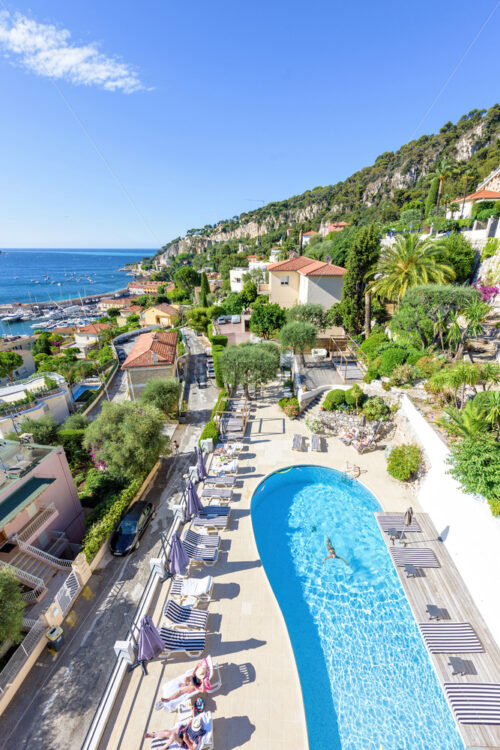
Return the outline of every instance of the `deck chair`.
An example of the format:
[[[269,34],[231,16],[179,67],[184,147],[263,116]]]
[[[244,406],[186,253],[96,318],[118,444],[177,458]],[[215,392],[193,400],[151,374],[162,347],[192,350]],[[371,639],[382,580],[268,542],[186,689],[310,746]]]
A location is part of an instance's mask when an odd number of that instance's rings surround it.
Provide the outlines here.
[[[206,734],[201,738],[196,750],[213,750],[214,746],[213,733],[213,722],[211,712],[208,711],[201,714],[202,724],[206,732]],[[152,750],[159,750],[165,745],[166,741],[164,738],[153,738],[151,745]],[[181,746],[176,743],[169,744],[169,750],[180,750]],[[185,719],[175,725],[174,729],[179,729],[181,724],[186,723]]]
[[[235,476],[208,476],[203,480],[206,487],[208,485],[213,486],[211,485],[226,487],[234,487],[236,480]]]
[[[311,438],[311,448],[313,451],[317,451],[321,452],[322,450],[322,441],[320,436],[312,433]]]
[[[220,537],[216,535],[212,535],[202,534],[196,532],[189,528],[186,532],[184,536],[184,540],[198,546],[203,547],[218,548],[220,545]]]
[[[228,500],[232,498],[233,493],[233,489],[223,488],[211,488],[209,489],[203,489],[201,495],[202,498],[206,498],[210,499],[215,498],[227,499]]]
[[[212,516],[206,515],[208,516],[195,516],[191,521],[190,528],[196,531],[204,530],[209,534],[213,534],[227,529],[229,519],[229,515],[216,515]]]
[[[180,604],[186,606],[196,606],[199,602],[210,603],[213,587],[213,576],[206,576],[202,578],[194,578],[180,579],[174,578],[169,592],[170,597],[174,597],[178,599]]]
[[[295,434],[293,435],[292,444],[292,450],[301,451],[303,450],[303,436],[299,434]]]
[[[184,540],[183,545],[187,553],[191,563],[196,564],[203,564],[206,566],[213,566],[217,561],[219,552],[218,548],[214,547],[213,548],[196,545],[188,541]]]
[[[163,613],[164,617],[168,620],[175,629],[183,628],[194,629],[200,629],[205,630],[207,625],[208,613],[206,610],[197,610],[190,607],[184,607],[178,604],[172,599],[167,599]]]
[[[357,450],[358,454],[362,454],[374,448],[375,435],[370,436],[361,440],[353,440],[350,444]]]
[[[160,658],[167,658],[171,653],[178,652],[183,652],[193,657],[199,656],[204,652],[206,641],[206,630],[177,630],[168,627],[162,626],[159,631],[162,640],[164,644],[164,650],[160,653]]]
[[[193,699],[204,693],[212,693],[221,688],[222,683],[218,664],[215,665],[217,672],[217,677],[215,677],[215,670],[211,655],[209,655],[194,666],[191,665],[189,669],[181,675],[164,683],[162,687],[162,698],[167,699],[178,691],[186,680],[191,677],[199,666],[206,664],[208,683],[211,689],[207,689],[207,683],[200,685],[199,689],[189,693],[185,693],[168,701],[164,700],[159,700],[155,706],[156,711],[162,710],[168,713],[181,709],[182,706],[189,703]]]

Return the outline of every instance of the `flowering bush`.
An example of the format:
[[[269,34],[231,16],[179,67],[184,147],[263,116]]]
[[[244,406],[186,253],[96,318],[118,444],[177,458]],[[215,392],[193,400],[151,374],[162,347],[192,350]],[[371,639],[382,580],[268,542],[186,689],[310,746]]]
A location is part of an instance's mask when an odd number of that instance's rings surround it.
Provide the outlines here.
[[[496,286],[489,286],[479,281],[472,285],[477,288],[480,293],[482,301],[489,303],[496,295],[499,291],[499,288]]]
[[[295,419],[298,415],[300,411],[298,400],[295,398],[290,398],[288,402],[284,407],[283,412],[291,419]]]

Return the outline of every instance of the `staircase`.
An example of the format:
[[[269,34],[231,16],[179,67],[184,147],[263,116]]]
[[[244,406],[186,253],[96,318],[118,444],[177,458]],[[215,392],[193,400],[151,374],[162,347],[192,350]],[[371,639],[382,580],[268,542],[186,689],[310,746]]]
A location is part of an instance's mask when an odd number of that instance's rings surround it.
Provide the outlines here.
[[[320,401],[327,391],[326,390],[318,393],[312,398],[300,412],[296,420],[304,422],[307,417],[313,416],[311,412],[313,411],[314,407],[319,406]]]
[[[58,572],[57,568],[47,561],[34,557],[26,552],[21,550],[19,550],[15,556],[11,560],[9,564],[25,573],[43,580],[44,584],[47,585],[48,581]]]

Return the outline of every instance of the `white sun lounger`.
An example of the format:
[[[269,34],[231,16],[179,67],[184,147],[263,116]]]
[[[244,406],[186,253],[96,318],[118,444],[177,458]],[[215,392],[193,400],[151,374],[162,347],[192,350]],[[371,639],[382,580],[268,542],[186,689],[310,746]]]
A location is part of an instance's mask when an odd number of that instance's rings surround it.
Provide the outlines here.
[[[172,597],[178,598],[180,603],[186,606],[195,604],[199,602],[210,603],[213,587],[213,576],[206,576],[202,578],[173,579],[169,594]]]
[[[201,738],[196,750],[214,750],[213,722],[211,712],[208,711],[200,714],[202,725],[205,730],[206,734]],[[151,745],[152,750],[159,750],[166,744],[166,740],[163,738],[153,738]],[[176,743],[171,743],[169,746],[169,750],[180,750],[180,746]],[[186,723],[185,719],[179,722],[174,728],[178,729],[182,723]]]
[[[500,725],[500,684],[490,683],[455,683],[444,683],[445,694],[459,723],[468,724]]]
[[[427,622],[418,624],[421,634],[430,653],[483,653],[484,649],[479,639],[471,625],[467,622],[457,623],[441,623]]]
[[[321,452],[322,450],[322,441],[320,436],[312,433],[311,438],[311,450]]]
[[[293,435],[292,444],[292,450],[301,451],[303,450],[303,436],[299,434],[295,434]]]
[[[201,495],[202,498],[216,498],[231,499],[233,494],[233,489],[221,488],[210,488],[208,489],[203,489]]]
[[[433,551],[429,548],[408,548],[390,547],[389,550],[393,558],[395,565],[399,567],[404,567],[407,563],[418,567],[425,567],[438,568],[440,565]]]
[[[215,533],[226,530],[229,522],[229,515],[220,515],[216,514],[212,516],[208,515],[200,516],[195,516],[192,520],[190,526],[193,530],[204,530],[210,534],[212,530]],[[208,506],[211,507],[218,507],[216,506]]]

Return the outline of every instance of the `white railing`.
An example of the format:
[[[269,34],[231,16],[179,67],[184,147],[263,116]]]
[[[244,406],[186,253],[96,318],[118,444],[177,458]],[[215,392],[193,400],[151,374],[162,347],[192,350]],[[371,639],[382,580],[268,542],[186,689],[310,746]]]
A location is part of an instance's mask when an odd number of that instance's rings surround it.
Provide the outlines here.
[[[21,540],[15,535],[12,538],[16,541],[20,549],[26,553],[43,561],[48,563],[54,567],[64,570],[72,567],[72,561],[68,560],[63,560]]]
[[[55,598],[64,616],[69,609],[72,603],[78,594],[81,588],[81,586],[74,572],[72,571],[63,584],[57,593]]]
[[[45,635],[47,627],[39,620],[36,620],[26,636],[0,673],[0,694],[4,694],[23,666],[28,658]]]
[[[27,572],[15,566],[3,561],[0,561],[0,569],[5,568],[9,569],[15,574],[17,578],[29,583],[36,588],[34,589],[45,588],[45,584],[42,579]]]
[[[16,536],[19,541],[26,542],[39,529],[41,528],[46,521],[50,519],[53,515],[58,513],[58,512],[53,502],[40,510],[34,518],[27,524],[20,531]]]

